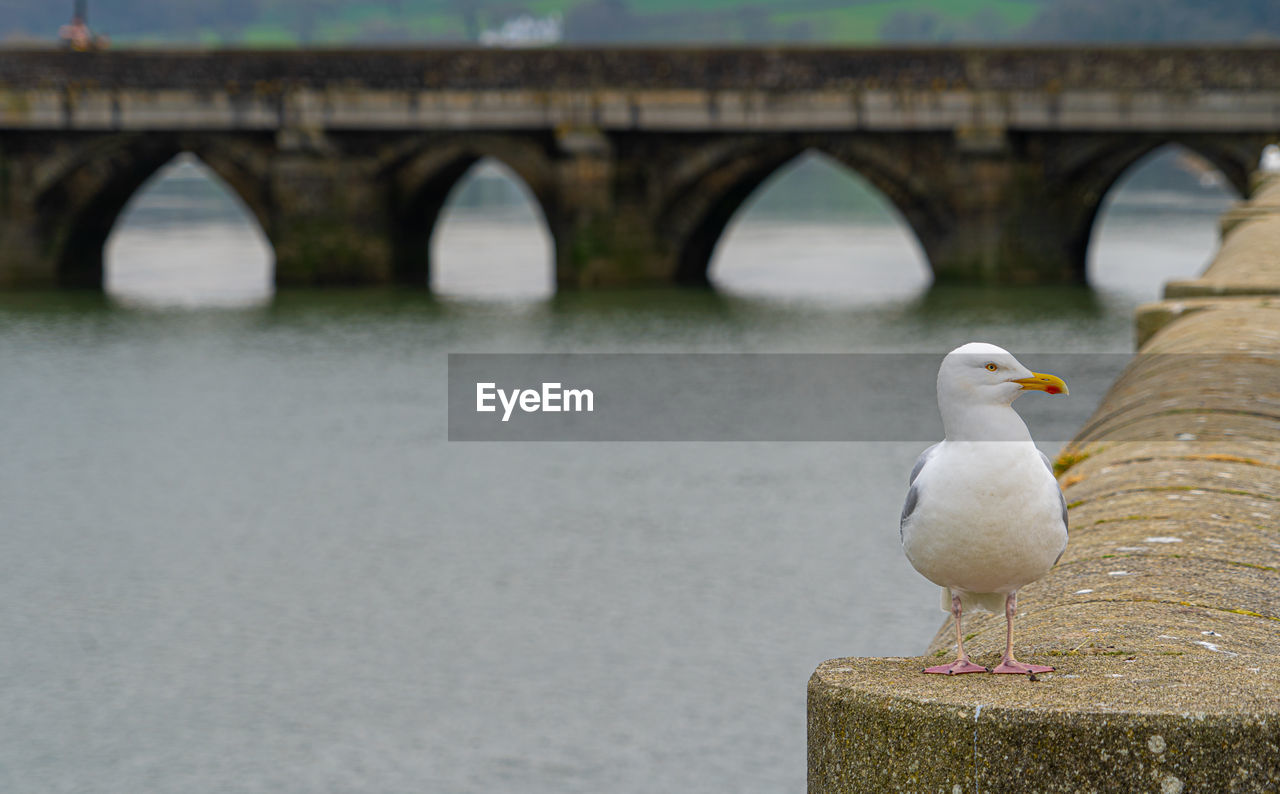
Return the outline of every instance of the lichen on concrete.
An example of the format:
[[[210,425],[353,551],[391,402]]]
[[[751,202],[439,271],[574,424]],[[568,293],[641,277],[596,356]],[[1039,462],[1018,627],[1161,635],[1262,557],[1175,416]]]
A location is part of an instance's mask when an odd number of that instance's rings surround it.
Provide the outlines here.
[[[942,678],[920,674],[922,659],[835,659],[820,666],[809,683],[809,792],[1006,792],[1161,791],[1178,783],[1187,791],[1221,792],[1274,791],[1280,786],[1280,725],[1275,710],[1280,684],[1276,670],[1250,667],[1231,656],[1191,665],[1183,655],[1099,654],[1067,656],[1036,655],[1030,658],[1057,666],[1057,672],[1036,677],[973,675]],[[1215,684],[1226,678],[1240,680],[1240,687],[1224,691]]]

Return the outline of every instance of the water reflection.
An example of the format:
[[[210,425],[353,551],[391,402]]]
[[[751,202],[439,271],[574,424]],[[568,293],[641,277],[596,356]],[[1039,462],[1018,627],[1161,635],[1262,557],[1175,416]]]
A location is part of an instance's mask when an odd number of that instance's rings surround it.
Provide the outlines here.
[[[924,254],[910,227],[888,200],[865,180],[829,157],[813,152],[800,156],[776,172],[751,195],[730,222],[716,247],[710,268],[710,280],[719,289],[731,294],[849,305],[870,304],[913,296],[933,280]]]
[[[555,292],[554,244],[542,212],[528,187],[512,169],[493,158],[483,158],[470,168],[452,189],[432,232],[430,287],[436,294],[476,299],[525,300],[547,297]]]
[[[1092,287],[1111,294],[1139,296],[1149,300],[1157,297],[1160,286],[1167,281],[1195,277],[1206,267],[1218,245],[1217,218],[1237,197],[1223,175],[1204,159],[1179,146],[1171,145],[1159,148],[1129,167],[1107,193],[1095,219],[1088,251],[1087,278]]]
[[[909,304],[913,312],[923,319],[927,317],[938,318],[952,312],[962,317],[973,317],[988,321],[1016,323],[1036,323],[1054,315],[1067,316],[1080,319],[1096,318],[1115,308],[1113,301],[1109,301],[1105,294],[1085,285],[1025,286],[1011,288],[947,283],[932,285]]]
[[[123,306],[229,306],[247,306],[265,303],[271,297],[274,256],[270,243],[252,214],[235,193],[195,156],[184,152],[159,169],[129,201],[116,222],[104,248],[104,290]]]

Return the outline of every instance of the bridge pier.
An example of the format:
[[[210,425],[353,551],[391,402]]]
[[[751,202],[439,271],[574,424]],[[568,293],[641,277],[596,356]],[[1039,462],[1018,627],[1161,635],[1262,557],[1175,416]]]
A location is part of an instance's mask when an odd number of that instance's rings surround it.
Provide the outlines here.
[[[23,164],[0,143],[0,289],[29,286],[52,287],[57,285],[56,268],[43,242],[36,211],[28,197],[19,187],[28,182]]]
[[[1084,282],[1090,226],[1102,193],[1093,199],[1063,188],[1039,161],[1010,151],[1005,140],[977,152],[958,135],[957,145],[938,170],[927,176],[929,188],[944,208],[948,222],[938,228],[916,229],[937,281],[985,284],[1063,284]]]
[[[0,217],[0,289],[27,288],[52,288],[58,286],[55,271],[50,261],[44,255],[44,247],[34,233],[34,226],[20,217]]]
[[[278,153],[271,164],[269,177],[271,202],[264,230],[275,250],[275,284],[280,287],[365,286],[388,284],[395,280],[394,248],[388,217],[388,203],[384,186],[370,176],[369,163],[320,151],[303,149]]]
[[[664,286],[676,281],[675,251],[662,245],[654,214],[652,164],[627,153],[624,146],[595,129],[578,129],[559,136],[556,190],[558,211],[555,221],[549,220],[556,246],[556,282],[563,288]]]

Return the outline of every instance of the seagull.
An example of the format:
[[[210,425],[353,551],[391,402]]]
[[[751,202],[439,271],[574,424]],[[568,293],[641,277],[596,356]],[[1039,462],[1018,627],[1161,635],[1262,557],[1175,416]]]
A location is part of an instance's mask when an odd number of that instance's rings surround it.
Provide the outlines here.
[[[955,618],[958,658],[951,664],[927,668],[922,672],[947,675],[982,672],[1025,674],[1051,672],[1053,667],[1020,663],[1013,656],[1012,631],[1018,589],[1044,576],[1060,558],[1067,544],[1067,507],[1047,456],[1037,450],[1024,422],[1012,407],[1013,400],[1028,390],[1067,395],[1069,389],[1060,377],[1030,371],[1006,350],[988,343],[969,343],[950,352],[943,360],[937,377],[937,396],[946,439],[922,452],[912,469],[900,523],[901,540],[907,558],[919,573],[942,588],[942,607]],[[1006,645],[1001,664],[992,670],[972,662],[964,649],[961,627],[962,612],[975,610],[998,613],[1002,606],[1007,620]]]

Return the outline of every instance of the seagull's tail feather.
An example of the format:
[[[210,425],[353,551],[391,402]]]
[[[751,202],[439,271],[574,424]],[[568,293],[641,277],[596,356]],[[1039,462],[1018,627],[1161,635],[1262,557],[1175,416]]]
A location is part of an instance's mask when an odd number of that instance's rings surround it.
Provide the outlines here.
[[[1005,609],[1006,593],[961,593],[961,599],[962,607],[965,612],[982,611],[998,614],[1003,614]]]
[[[975,611],[1003,614],[1005,608],[1006,594],[1002,593],[971,593],[958,591],[960,598],[963,613],[970,614]],[[953,593],[950,588],[941,587],[941,607],[945,612],[950,613]]]

